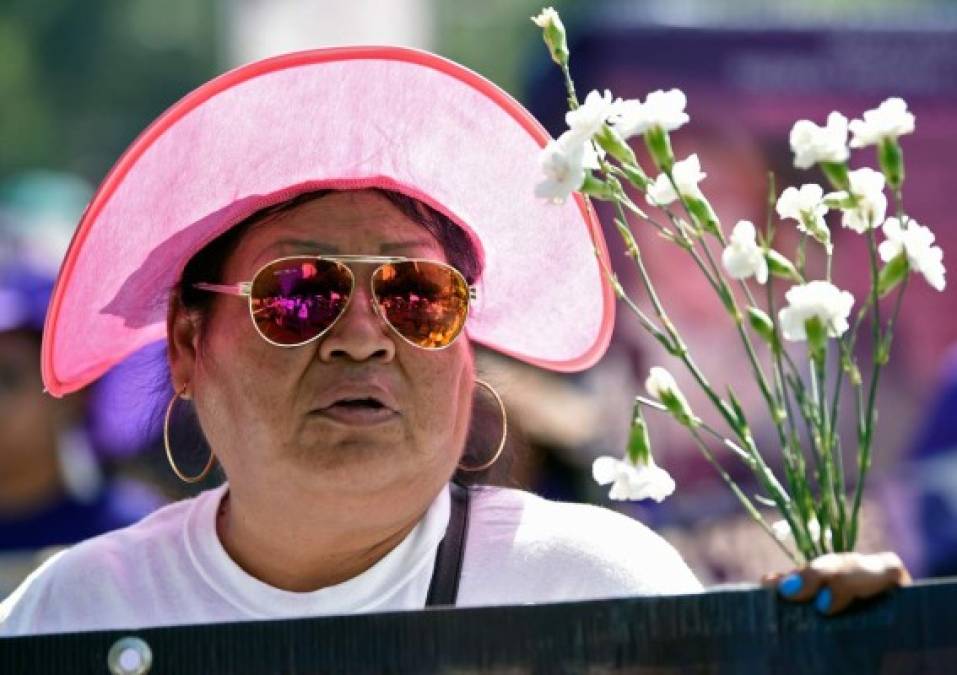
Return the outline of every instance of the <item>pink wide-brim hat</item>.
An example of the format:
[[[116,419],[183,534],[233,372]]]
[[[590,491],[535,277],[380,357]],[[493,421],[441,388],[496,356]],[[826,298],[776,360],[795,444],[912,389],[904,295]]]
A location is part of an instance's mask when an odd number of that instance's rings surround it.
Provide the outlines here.
[[[583,370],[598,361],[608,345],[614,319],[614,294],[595,255],[608,257],[598,222],[587,200],[577,193],[563,205],[548,204],[533,194],[541,177],[538,156],[550,137],[530,113],[500,88],[468,69],[430,53],[398,47],[351,47],[314,50],[275,57],[235,69],[199,87],[164,113],[135,140],[110,171],[84,213],[60,271],[47,316],[42,351],[42,372],[46,389],[56,397],[78,390],[141,347],[166,337],[167,300],[187,261],[207,243],[261,208],[318,188],[353,189],[376,187],[400,191],[443,212],[469,233],[483,258],[484,270],[467,325],[469,339],[533,365],[557,371]]]

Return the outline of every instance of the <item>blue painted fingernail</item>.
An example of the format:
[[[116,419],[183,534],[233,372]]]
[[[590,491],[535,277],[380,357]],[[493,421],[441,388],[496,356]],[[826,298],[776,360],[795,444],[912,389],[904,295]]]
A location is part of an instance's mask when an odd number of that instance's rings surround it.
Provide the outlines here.
[[[832,593],[830,588],[823,588],[817,595],[815,602],[816,609],[822,614],[827,614],[830,609],[832,601]]]
[[[799,593],[803,585],[803,579],[798,573],[792,573],[780,580],[778,584],[778,590],[781,595],[785,597],[791,597]]]

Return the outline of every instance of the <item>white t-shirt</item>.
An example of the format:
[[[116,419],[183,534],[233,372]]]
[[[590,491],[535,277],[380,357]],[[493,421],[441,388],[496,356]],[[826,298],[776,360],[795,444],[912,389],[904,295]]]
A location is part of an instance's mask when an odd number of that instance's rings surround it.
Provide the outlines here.
[[[416,609],[423,608],[431,579],[437,547],[445,533],[450,513],[450,495],[443,490],[417,525],[399,545],[367,571],[342,583],[310,592],[292,592],[275,588],[249,575],[228,556],[216,533],[216,516],[226,485],[161,509],[131,527],[98,536],[59,553],[41,566],[0,606],[0,636],[300,617]],[[634,595],[696,592],[702,587],[674,549],[641,523],[606,509],[587,505],[552,502],[520,490],[487,487],[472,489],[470,517],[457,606],[539,603]]]

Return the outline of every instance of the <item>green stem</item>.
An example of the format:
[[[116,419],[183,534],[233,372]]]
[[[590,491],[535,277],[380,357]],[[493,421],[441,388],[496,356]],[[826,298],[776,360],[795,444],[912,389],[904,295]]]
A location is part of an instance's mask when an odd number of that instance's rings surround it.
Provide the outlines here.
[[[568,103],[570,110],[576,110],[579,106],[579,102],[576,93],[574,83],[571,77],[569,68],[567,63],[561,65],[561,69],[563,76],[566,89]]]
[[[692,435],[701,452],[712,465],[737,498],[754,521],[765,530],[772,539],[795,565],[799,565],[800,561],[794,553],[779,540],[770,526],[761,515],[752,502],[716,459],[698,432],[692,428]]]
[[[816,412],[814,424],[818,439],[818,451],[820,455],[821,474],[819,484],[819,489],[824,509],[824,517],[821,521],[822,535],[826,527],[832,532],[832,543],[841,537],[838,500],[840,495],[837,490],[834,461],[831,443],[832,436],[827,408],[826,381],[827,351],[821,358],[812,359],[811,367],[811,390]],[[826,542],[822,536],[821,546],[825,548]]]
[[[747,466],[753,469],[753,460],[747,452],[738,445],[702,420],[699,420],[698,427],[702,429],[717,440],[730,450]],[[646,407],[649,407],[656,411],[670,415],[671,414],[667,407],[658,401],[639,395],[635,399]]]
[[[839,401],[842,389],[844,370],[842,361],[844,357],[843,350],[843,343],[839,342],[839,360],[828,421],[828,426],[830,431],[829,444],[835,464],[834,489],[838,510],[838,528],[833,530],[835,550],[840,551],[848,550],[846,479],[843,453],[838,432],[839,424]]]
[[[868,233],[868,254],[871,276],[871,285],[870,302],[871,306],[873,351],[871,373],[866,406],[861,406],[860,394],[858,400],[859,417],[858,432],[858,479],[854,494],[850,528],[850,539],[852,548],[856,541],[859,523],[858,519],[864,485],[872,460],[872,448],[875,413],[876,395],[883,364],[881,354],[883,349],[878,288],[879,269],[876,236],[872,228]],[[902,284],[895,310],[895,316],[900,307],[900,301],[907,284]]]
[[[802,551],[807,551],[801,537],[803,530],[798,528],[794,513],[792,500],[766,463],[755,445],[753,437],[748,429],[745,421],[739,420],[730,407],[715,391],[690,355],[687,347],[669,318],[659,298],[645,266],[639,249],[635,243],[632,256],[638,269],[640,278],[660,322],[675,348],[673,354],[680,359],[715,408],[738,438],[753,461],[750,466],[756,477],[777,505],[779,510],[788,523]],[[627,218],[620,200],[615,200],[619,218],[623,223],[627,223]],[[620,232],[631,232],[626,228],[618,227]]]

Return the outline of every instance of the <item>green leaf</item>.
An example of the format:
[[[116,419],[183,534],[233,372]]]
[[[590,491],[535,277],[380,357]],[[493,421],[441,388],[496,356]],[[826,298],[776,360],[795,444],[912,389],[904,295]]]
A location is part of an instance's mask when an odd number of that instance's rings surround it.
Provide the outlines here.
[[[725,285],[723,284],[717,288],[717,292],[722,303],[728,312],[736,321],[740,322],[740,316],[737,312],[731,290]]]
[[[908,273],[909,265],[907,260],[906,253],[903,252],[891,260],[881,269],[878,277],[877,288],[878,295],[882,297],[886,295],[902,282]]]
[[[749,429],[743,408],[739,400],[730,386],[727,389],[728,393],[728,397],[736,419],[738,423],[739,427],[738,431],[743,434],[749,433],[748,429]]]

